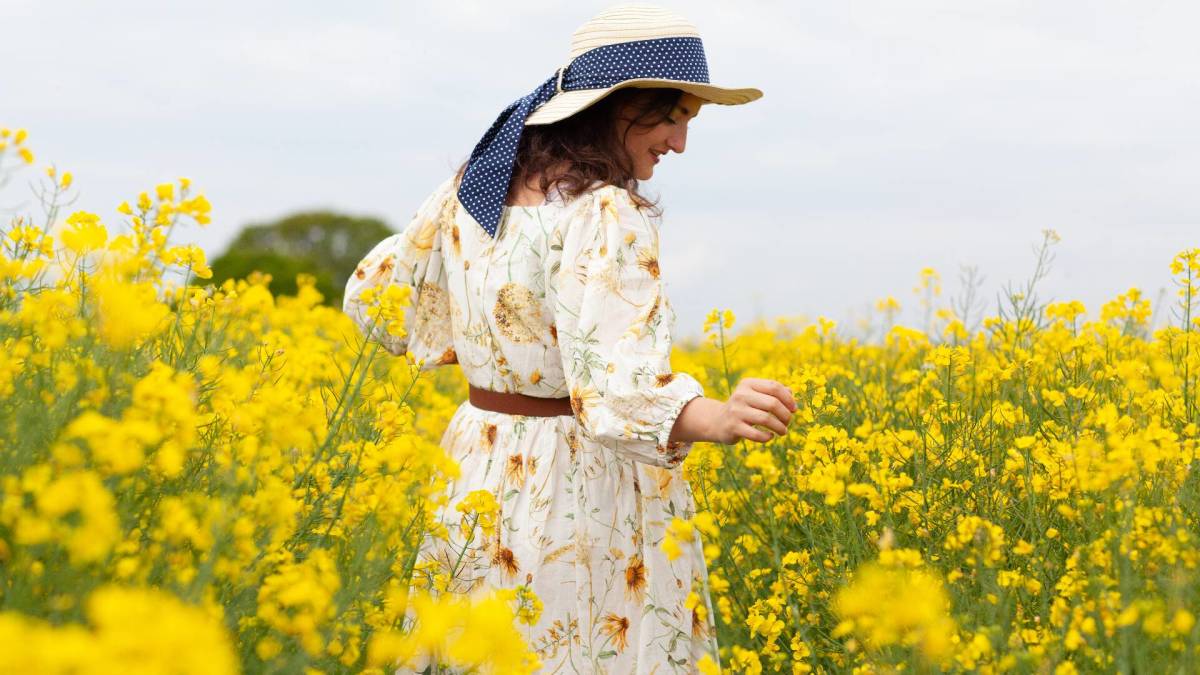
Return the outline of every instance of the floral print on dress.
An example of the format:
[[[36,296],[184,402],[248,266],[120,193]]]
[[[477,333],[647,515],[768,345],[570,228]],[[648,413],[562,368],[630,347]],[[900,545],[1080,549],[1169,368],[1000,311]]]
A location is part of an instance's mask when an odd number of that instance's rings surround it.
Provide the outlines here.
[[[684,543],[683,555],[670,561],[660,547],[671,518],[691,518],[695,509],[692,492],[679,467],[692,443],[667,440],[683,405],[705,392],[695,377],[671,371],[669,360],[675,316],[665,292],[659,259],[659,225],[621,188],[599,185],[570,201],[553,192],[544,206],[504,208],[496,238],[489,236],[458,203],[454,179],[447,179],[426,199],[404,231],[380,241],[364,258],[346,285],[344,310],[365,333],[371,324],[358,298],[363,289],[403,283],[412,289],[412,307],[406,310],[407,338],[373,334],[392,354],[425,359],[425,369],[457,362],[470,384],[486,389],[542,397],[569,397],[573,414],[551,417],[510,415],[479,409],[464,400],[447,426],[440,443],[461,468],[434,520],[444,525],[447,538],[427,537],[419,550],[418,573],[429,581],[445,579],[446,592],[467,593],[528,584],[544,603],[536,625],[520,627],[548,673],[692,673],[704,653],[717,660],[713,607],[705,585],[707,574],[699,540]],[[482,489],[491,492],[500,506],[492,536],[463,537],[457,506],[468,493]],[[686,599],[695,590],[709,609],[704,620],[687,607]],[[397,673],[421,672],[423,663]]]

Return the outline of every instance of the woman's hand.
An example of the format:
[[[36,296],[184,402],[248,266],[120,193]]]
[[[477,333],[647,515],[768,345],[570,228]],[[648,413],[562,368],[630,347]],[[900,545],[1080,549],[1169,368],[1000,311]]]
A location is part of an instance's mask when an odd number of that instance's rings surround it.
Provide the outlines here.
[[[780,382],[762,378],[744,378],[738,382],[728,401],[722,403],[712,425],[714,442],[732,444],[743,438],[751,441],[764,442],[771,440],[776,435],[785,435],[793,415],[797,408],[792,392]],[[770,431],[755,428],[755,424],[767,427]]]

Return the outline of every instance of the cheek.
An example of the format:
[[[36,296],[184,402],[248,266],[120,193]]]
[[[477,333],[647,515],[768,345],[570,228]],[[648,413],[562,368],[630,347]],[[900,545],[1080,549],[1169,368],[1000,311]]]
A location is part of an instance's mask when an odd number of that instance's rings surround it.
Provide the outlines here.
[[[670,130],[660,125],[639,139],[638,148],[642,153],[646,153],[655,148],[661,148],[665,147],[670,136]]]
[[[632,156],[639,157],[649,151],[653,144],[653,140],[650,134],[643,134],[645,135],[633,136],[631,135],[626,144],[626,149]]]
[[[672,132],[672,128],[665,124],[660,124],[653,128],[639,133],[635,131],[631,132],[627,138],[626,147],[631,156],[638,157],[649,153],[651,149],[657,147],[661,148],[666,146]]]

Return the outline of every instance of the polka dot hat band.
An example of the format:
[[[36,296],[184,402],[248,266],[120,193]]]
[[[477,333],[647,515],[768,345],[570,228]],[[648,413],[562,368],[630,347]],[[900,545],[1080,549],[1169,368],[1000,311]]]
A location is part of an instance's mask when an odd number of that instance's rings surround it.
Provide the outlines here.
[[[678,88],[713,103],[732,105],[746,103],[761,97],[762,91],[752,88],[732,89],[709,84],[709,73],[702,42],[694,26],[678,15],[651,5],[621,5],[602,12],[575,32],[569,62],[530,93],[506,107],[476,145],[470,157],[457,195],[463,206],[492,237],[496,237],[524,126],[553,123],[589,106],[612,91],[626,86]]]

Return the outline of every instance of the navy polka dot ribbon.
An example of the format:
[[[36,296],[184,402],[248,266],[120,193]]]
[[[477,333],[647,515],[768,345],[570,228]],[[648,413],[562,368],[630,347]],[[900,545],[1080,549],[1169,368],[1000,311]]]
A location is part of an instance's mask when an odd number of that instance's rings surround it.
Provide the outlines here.
[[[701,40],[697,37],[671,37],[619,43],[597,47],[581,54],[565,67],[560,69],[531,93],[519,99],[504,109],[473,150],[457,195],[464,207],[491,236],[495,237],[512,174],[520,138],[525,126],[525,121],[532,111],[560,91],[607,88],[631,79],[650,78],[709,83],[709,74]]]

